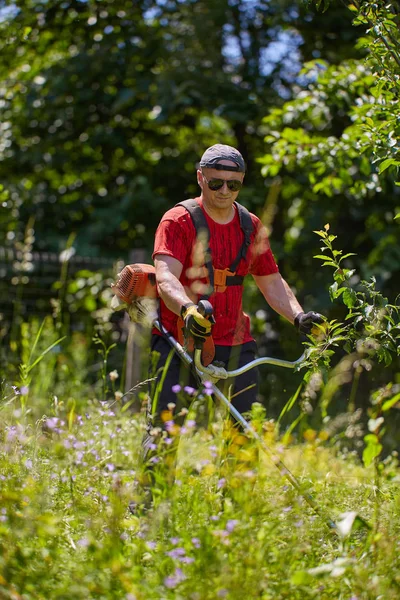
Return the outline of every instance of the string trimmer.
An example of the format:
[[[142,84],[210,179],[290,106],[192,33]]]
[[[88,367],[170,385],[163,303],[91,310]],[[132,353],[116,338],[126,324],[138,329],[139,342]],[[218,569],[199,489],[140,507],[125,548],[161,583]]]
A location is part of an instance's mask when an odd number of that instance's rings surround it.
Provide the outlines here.
[[[260,435],[256,432],[215,384],[220,380],[238,376],[251,369],[264,364],[269,364],[293,369],[304,361],[304,354],[296,360],[292,362],[276,358],[266,357],[259,358],[238,369],[230,371],[218,366],[211,364],[206,367],[201,363],[201,349],[195,349],[193,358],[186,350],[163,326],[158,317],[158,308],[157,291],[154,266],[141,264],[133,264],[125,267],[118,276],[116,283],[111,287],[115,295],[110,306],[115,310],[126,309],[133,322],[155,326],[179,356],[185,365],[191,369],[199,382],[211,382],[213,396],[217,398],[227,409],[232,416],[252,438],[256,440],[259,446],[270,459],[280,472],[281,476],[287,479],[305,501],[324,521],[331,530],[336,530],[336,524],[331,518],[327,516],[309,493],[303,489],[300,483],[282,461],[268,446]],[[212,305],[207,301],[202,300],[198,304],[199,312],[208,317],[212,316]]]

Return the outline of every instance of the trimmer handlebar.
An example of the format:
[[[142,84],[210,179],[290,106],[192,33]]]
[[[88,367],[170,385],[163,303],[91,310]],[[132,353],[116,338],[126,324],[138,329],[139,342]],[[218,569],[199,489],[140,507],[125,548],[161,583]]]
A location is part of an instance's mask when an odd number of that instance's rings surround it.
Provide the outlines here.
[[[198,303],[198,310],[201,315],[205,317],[213,324],[215,323],[215,320],[213,316],[213,307],[209,301],[205,300],[200,300]]]
[[[229,371],[221,367],[217,367],[211,364],[206,367],[202,365],[201,358],[201,351],[196,350],[194,354],[194,362],[197,370],[203,379],[208,376],[213,381],[217,381],[221,379],[226,379],[239,376],[253,368],[257,367],[263,364],[270,364],[286,368],[293,368],[302,363],[305,358],[305,352],[296,361],[288,361],[281,359],[269,357],[264,357],[256,359],[245,365],[235,370]]]

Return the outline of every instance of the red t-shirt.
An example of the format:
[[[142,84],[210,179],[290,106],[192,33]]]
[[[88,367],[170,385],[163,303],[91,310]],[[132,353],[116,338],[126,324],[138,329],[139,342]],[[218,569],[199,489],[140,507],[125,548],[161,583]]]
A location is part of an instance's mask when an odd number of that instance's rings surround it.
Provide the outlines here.
[[[195,292],[199,283],[206,284],[208,280],[204,267],[204,253],[200,244],[196,244],[196,230],[189,212],[183,206],[176,206],[165,213],[156,231],[153,258],[158,255],[167,255],[173,257],[183,264],[180,281],[193,301],[197,302],[199,297]],[[250,331],[250,319],[243,311],[242,305],[243,285],[227,286],[225,292],[215,292],[208,298],[214,309],[215,324],[212,333],[215,345],[230,346],[242,344],[253,340]],[[214,269],[224,269],[229,267],[236,258],[244,240],[244,234],[241,228],[237,209],[231,222],[224,224],[216,223],[203,209],[210,232],[210,246]],[[250,213],[254,228],[245,261],[241,260],[236,270],[237,276],[251,274],[262,277],[279,271],[270,247],[266,231],[261,222],[254,214]],[[177,334],[177,316],[167,308],[163,301],[160,301],[161,321],[165,328],[176,338]],[[196,199],[202,207],[201,198]]]

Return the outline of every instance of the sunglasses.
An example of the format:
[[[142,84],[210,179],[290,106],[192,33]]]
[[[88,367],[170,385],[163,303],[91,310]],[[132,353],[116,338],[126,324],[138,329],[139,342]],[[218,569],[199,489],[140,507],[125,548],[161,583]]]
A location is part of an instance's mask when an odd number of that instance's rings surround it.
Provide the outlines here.
[[[228,189],[233,192],[238,192],[242,186],[242,181],[234,179],[232,180],[226,180],[218,178],[210,179],[212,180],[207,180],[203,174],[203,177],[207,184],[210,190],[215,191],[219,190],[223,187],[225,182],[226,182]]]

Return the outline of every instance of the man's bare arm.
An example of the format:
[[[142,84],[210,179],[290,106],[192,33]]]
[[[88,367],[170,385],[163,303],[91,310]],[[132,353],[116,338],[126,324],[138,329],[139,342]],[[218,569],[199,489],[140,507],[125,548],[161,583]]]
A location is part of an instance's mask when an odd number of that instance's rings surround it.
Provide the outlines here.
[[[297,315],[303,312],[303,310],[289,286],[279,273],[274,273],[274,274],[263,276],[253,276],[256,283],[261,292],[268,303],[276,312],[292,323]]]
[[[182,263],[169,255],[155,255],[154,261],[156,273],[157,287],[159,295],[169,309],[176,314],[180,316],[182,306],[193,301],[187,294],[184,287],[179,280],[183,267]]]

